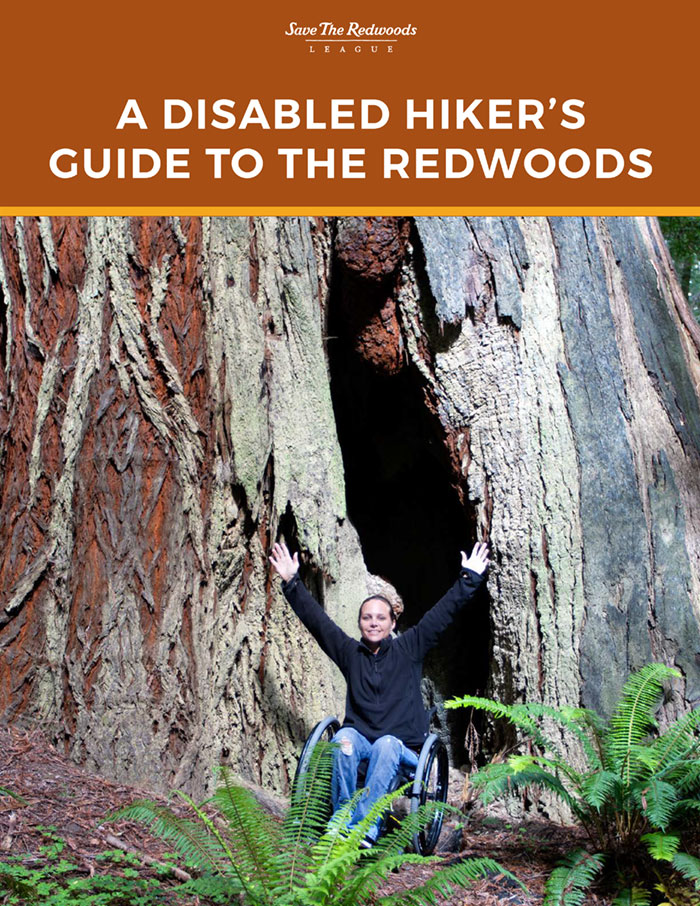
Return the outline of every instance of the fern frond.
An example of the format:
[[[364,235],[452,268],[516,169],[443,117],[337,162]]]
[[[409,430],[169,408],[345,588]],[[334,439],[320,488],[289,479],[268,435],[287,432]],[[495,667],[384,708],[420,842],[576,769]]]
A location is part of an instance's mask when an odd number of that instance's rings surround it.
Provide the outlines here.
[[[438,861],[438,856],[424,857],[418,855],[401,852],[390,852],[377,859],[376,847],[369,851],[364,851],[364,867],[359,868],[344,885],[338,896],[337,906],[355,906],[359,903],[363,903],[374,894],[379,886],[389,875],[393,871],[406,865],[417,864],[425,865],[425,863]]]
[[[510,763],[500,764],[493,763],[486,766],[475,774],[472,780],[474,788],[481,791],[480,798],[484,804],[488,804],[500,796],[533,786],[550,790],[558,796],[575,812],[580,812],[580,804],[569,792],[559,778],[536,765],[528,769],[520,766],[517,771],[511,767]]]
[[[216,903],[235,902],[245,890],[236,878],[224,878],[206,873],[198,877],[190,879],[177,887],[177,895],[178,901],[187,901],[188,894],[195,896],[195,902],[199,902],[199,897],[206,898],[207,902],[211,901]],[[113,903],[119,902],[112,900]]]
[[[583,780],[582,775],[564,760],[560,758],[526,754],[516,754],[509,757],[507,762],[514,772],[518,773],[524,770],[539,768],[546,771],[555,776],[563,775],[575,789],[579,787]]]
[[[651,896],[649,892],[639,887],[633,887],[622,890],[613,901],[612,906],[650,906],[651,902]]]
[[[287,881],[289,889],[296,883],[297,879],[309,870],[311,857],[310,844],[319,839],[325,831],[330,812],[331,786],[333,767],[333,754],[338,745],[321,740],[316,746],[311,755],[307,770],[298,778],[293,800],[282,824],[280,839],[280,857],[285,861],[287,868]]]
[[[595,713],[586,709],[567,706],[558,708],[541,703],[518,703],[511,705],[505,705],[496,701],[475,696],[465,696],[445,702],[445,708],[472,707],[486,712],[498,719],[506,719],[529,737],[541,748],[559,755],[561,751],[561,743],[539,725],[538,721],[547,720],[558,725],[575,736],[581,745],[591,768],[598,769],[602,767],[601,753],[591,737],[597,739],[603,729],[603,723]]]
[[[653,777],[635,783],[630,791],[632,801],[636,803],[653,826],[665,831],[673,818],[678,799],[678,795],[674,786],[670,784]]]
[[[110,821],[123,820],[135,821],[148,826],[155,835],[171,842],[186,860],[202,868],[208,868],[220,876],[225,876],[227,862],[226,853],[216,836],[200,823],[177,816],[168,808],[146,800],[140,800],[108,816]]]
[[[357,830],[360,835],[360,839],[372,830],[377,822],[389,811],[396,800],[408,795],[411,785],[409,782],[396,789],[396,790],[386,794],[378,799],[371,808],[365,817],[360,820],[357,824],[353,826],[353,830]],[[410,822],[410,815],[401,823]]]
[[[603,866],[604,858],[602,854],[590,854],[583,850],[577,850],[570,854],[555,868],[545,884],[545,895],[543,901],[543,906],[579,906],[583,903],[586,892]]]
[[[676,812],[680,815],[689,812],[700,812],[700,798],[695,798],[691,799],[680,799],[676,804]]]
[[[360,843],[391,803],[407,791],[405,787],[381,797],[362,821],[348,827],[358,799],[365,793],[362,789],[334,815],[325,832],[315,844],[307,849],[306,858],[302,859],[303,870],[298,870],[292,887],[289,882],[288,868],[281,871],[287,879],[275,889],[273,900],[275,904],[286,902],[287,898],[300,895],[300,902],[319,903],[332,903],[336,906],[346,903],[351,906],[364,901],[361,896],[374,890],[392,869],[413,860],[426,861],[415,857],[406,855],[403,851],[415,832],[426,822],[426,814],[420,810],[404,819],[399,827],[400,840],[394,835],[386,835],[370,850],[360,848]],[[281,853],[280,864],[288,866],[289,858]],[[425,809],[433,814],[438,804],[430,803],[431,809]]]
[[[602,770],[590,774],[584,778],[580,786],[581,795],[587,804],[599,812],[607,802],[616,797],[620,783],[620,776],[608,771]]]
[[[323,831],[330,816],[331,786],[333,770],[334,752],[337,748],[337,744],[321,740],[316,746],[310,757],[307,770],[298,777],[290,807],[284,818],[282,828],[282,838],[284,842],[292,842],[305,835],[311,839],[317,839]]]
[[[673,859],[672,865],[683,877],[695,884],[695,888],[700,890],[700,859],[687,853],[676,853]]]
[[[352,832],[349,825],[356,807],[365,792],[363,788],[357,790],[351,799],[342,805],[330,819],[323,834],[313,846],[312,859],[314,865],[319,866],[330,859],[340,854],[348,846],[356,849],[365,832]]]
[[[438,809],[443,810],[450,807],[440,803],[431,802],[404,818],[395,832],[381,838],[371,850],[360,849],[360,843],[394,801],[406,793],[407,785],[380,798],[361,821],[349,827],[347,825],[364,790],[359,790],[351,801],[347,803],[334,815],[325,832],[313,846],[307,849],[305,858],[300,861],[293,888],[288,878],[273,891],[275,903],[281,902],[295,891],[304,890],[313,891],[313,902],[332,902],[336,904],[361,902],[361,897],[373,892],[392,869],[419,857],[407,856],[404,852],[415,834],[433,817]],[[281,854],[280,863],[288,865],[289,859]]]
[[[467,695],[460,698],[455,698],[445,702],[445,708],[471,707],[484,711],[499,719],[506,719],[523,732],[543,749],[556,750],[556,742],[548,738],[538,726],[533,716],[529,711],[530,706],[526,704],[507,705],[490,699]]]
[[[6,796],[10,797],[16,801],[20,804],[25,806],[28,804],[26,800],[18,794],[14,793],[13,791],[3,787],[0,787],[0,796]]]
[[[333,817],[324,834],[308,851],[308,857],[305,861],[305,884],[317,885],[328,890],[337,885],[351,874],[354,866],[362,859],[365,851],[360,848],[360,844],[367,831],[358,825],[348,826],[358,801],[366,791],[360,788],[351,800],[343,805]]]
[[[382,906],[399,906],[404,903],[408,906],[433,906],[438,902],[437,897],[446,899],[455,893],[456,888],[464,888],[476,880],[491,875],[501,874],[518,884],[525,891],[524,885],[495,861],[489,858],[470,859],[455,865],[450,865],[436,871],[428,881],[416,888],[379,898],[377,902]]]
[[[277,823],[271,819],[252,794],[247,790],[232,784],[230,771],[224,767],[219,770],[221,781],[211,801],[228,821],[229,825],[227,841],[231,854],[231,859],[237,863],[244,875],[256,876],[266,888],[271,881],[270,873],[272,863],[279,850],[279,829]]]
[[[634,773],[640,781],[654,778],[660,781],[671,783],[681,792],[693,793],[696,788],[700,793],[700,758],[695,759],[684,756],[676,758],[667,758],[664,762],[660,762],[657,755],[650,744],[641,744],[632,746],[630,762],[634,765]]]
[[[700,758],[685,762],[682,766],[682,769],[678,777],[674,779],[674,783],[680,794],[685,796],[694,795],[700,796]]]
[[[438,813],[451,812],[463,817],[462,813],[447,804],[433,801],[427,801],[414,812],[410,812],[407,816],[401,819],[400,825],[380,838],[373,849],[374,853],[380,854],[384,852],[391,853],[399,853],[412,846],[413,838],[434,821]]]
[[[255,866],[252,874],[248,872],[245,857],[241,864],[240,854],[233,852],[235,848],[223,829],[220,829],[204,810],[203,806],[199,806],[186,793],[176,790],[175,795],[181,798],[194,812],[202,828],[214,837],[223,850],[226,860],[225,872],[229,881],[234,877],[239,884],[239,890],[251,904],[267,904],[269,900],[268,877],[255,872]],[[237,845],[241,841],[235,841]]]
[[[696,708],[677,720],[663,733],[655,740],[649,748],[655,759],[655,767],[662,767],[670,761],[689,759],[690,752],[700,744],[700,738],[697,732],[700,727],[700,708]]]
[[[655,832],[643,835],[641,839],[645,844],[651,856],[656,860],[672,862],[674,856],[678,850],[680,845],[680,836]]]
[[[574,735],[580,744],[586,756],[590,769],[602,769],[601,753],[592,741],[592,736],[597,737],[603,730],[604,724],[596,713],[584,708],[569,706],[555,707],[539,703],[529,703],[527,707],[531,716],[543,719],[547,719],[558,724],[566,731]],[[552,746],[552,751],[559,752],[558,746]]]
[[[611,767],[619,773],[627,786],[634,780],[633,747],[641,742],[656,725],[654,715],[662,694],[664,681],[672,677],[679,677],[681,673],[660,663],[652,663],[631,674],[624,685],[620,698],[610,721],[606,744]]]
[[[333,816],[330,829],[318,842],[314,849],[314,861],[322,861],[329,845],[335,839],[335,848],[329,855],[334,855],[348,848],[357,851],[362,840],[370,833],[396,800],[407,794],[410,784],[406,784],[401,787],[380,797],[361,820],[348,826],[358,801],[366,792],[365,788],[358,790],[351,801]],[[407,846],[418,820],[415,812],[402,819],[399,831],[405,840],[399,848],[394,847],[395,851],[400,851]],[[391,844],[391,835],[386,835],[380,841],[381,847],[388,849]],[[445,808],[450,807],[439,803],[429,803],[430,806]],[[375,853],[380,849],[379,844],[371,851]],[[342,831],[336,832],[335,824],[341,827]]]
[[[306,889],[313,892],[313,899],[321,903],[331,902],[335,903],[337,899],[337,894],[345,885],[356,863],[360,862],[363,856],[363,851],[355,844],[353,847],[347,847],[340,853],[327,860],[314,871],[308,871],[304,878],[304,882]]]
[[[429,802],[404,818],[394,831],[381,837],[370,850],[359,849],[361,841],[395,800],[406,794],[409,784],[380,798],[361,821],[339,833],[333,826],[314,847],[314,869],[305,875],[308,886],[329,896],[332,890],[334,906],[351,906],[364,901],[395,868],[414,862],[425,863],[426,859],[418,856],[407,855],[404,851],[411,842],[414,835],[433,819],[437,811],[452,810],[450,806],[442,803]],[[330,823],[335,826],[339,812]],[[345,824],[347,819],[341,819],[337,824]],[[355,807],[348,804],[351,814]],[[329,840],[335,844],[329,848]]]

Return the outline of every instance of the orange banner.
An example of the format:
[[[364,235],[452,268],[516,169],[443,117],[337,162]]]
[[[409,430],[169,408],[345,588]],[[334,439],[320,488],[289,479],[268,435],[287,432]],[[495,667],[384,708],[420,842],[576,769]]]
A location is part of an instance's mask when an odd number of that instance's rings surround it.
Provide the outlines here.
[[[700,212],[700,184],[696,176],[696,27],[700,17],[688,4],[683,21],[660,5],[652,18],[635,5],[595,2],[567,8],[560,3],[477,5],[359,2],[331,11],[328,4],[307,3],[276,10],[262,4],[121,3],[102,7],[80,0],[69,5],[15,8],[4,15],[4,138],[0,148],[0,209],[6,213],[104,213],[265,211],[287,213],[441,211],[533,213],[539,211]]]

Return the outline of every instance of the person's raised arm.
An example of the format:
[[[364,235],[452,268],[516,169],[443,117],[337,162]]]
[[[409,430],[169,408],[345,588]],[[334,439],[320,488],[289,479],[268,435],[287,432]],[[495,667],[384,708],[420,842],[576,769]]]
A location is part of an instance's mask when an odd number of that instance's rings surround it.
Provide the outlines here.
[[[297,551],[292,557],[284,541],[274,544],[270,560],[273,567],[283,580],[282,591],[296,614],[318,642],[324,652],[343,670],[347,646],[351,641],[350,637],[338,627],[309,592],[299,578],[299,556]]]
[[[461,570],[460,577],[448,591],[421,619],[416,626],[406,631],[403,635],[404,642],[412,651],[413,656],[420,660],[436,644],[440,636],[450,625],[458,613],[473,597],[484,581],[489,564],[489,549],[486,543],[481,542],[476,544],[468,557],[465,551],[461,551]]]

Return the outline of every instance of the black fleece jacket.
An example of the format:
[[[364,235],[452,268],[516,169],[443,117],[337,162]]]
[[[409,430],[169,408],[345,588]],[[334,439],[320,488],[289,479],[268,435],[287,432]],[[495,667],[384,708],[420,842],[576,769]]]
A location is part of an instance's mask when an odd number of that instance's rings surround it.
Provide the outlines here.
[[[425,614],[417,624],[395,638],[383,639],[375,655],[361,640],[353,639],[335,624],[307,590],[297,574],[288,582],[283,582],[282,589],[292,608],[325,652],[339,667],[347,683],[346,711],[343,726],[351,726],[372,742],[384,735],[395,735],[411,748],[420,748],[428,733],[428,717],[422,702],[420,687],[423,659],[458,613],[474,595],[486,577],[464,568],[458,580],[438,603]]]

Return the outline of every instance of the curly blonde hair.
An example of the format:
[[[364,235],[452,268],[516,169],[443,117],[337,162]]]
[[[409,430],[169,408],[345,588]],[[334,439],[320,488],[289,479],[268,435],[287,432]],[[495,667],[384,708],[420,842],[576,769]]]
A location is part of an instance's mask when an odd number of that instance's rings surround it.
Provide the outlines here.
[[[363,601],[360,610],[366,601],[375,598],[385,601],[389,606],[393,614],[395,620],[398,620],[404,610],[404,606],[402,598],[392,584],[383,577],[370,574],[367,581],[367,596]]]

